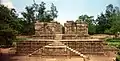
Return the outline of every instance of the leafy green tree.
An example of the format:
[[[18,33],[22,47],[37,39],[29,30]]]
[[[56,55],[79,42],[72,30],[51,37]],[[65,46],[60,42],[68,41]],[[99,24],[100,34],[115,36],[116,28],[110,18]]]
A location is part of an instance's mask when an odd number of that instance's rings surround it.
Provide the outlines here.
[[[82,15],[80,17],[79,15],[78,21],[89,22],[93,22],[91,20],[93,17],[94,16]]]
[[[21,22],[26,22],[23,24],[23,28],[24,27],[22,32],[24,33],[22,34],[31,35],[35,33],[34,24],[36,20],[35,19],[35,11],[33,6],[26,6],[25,10],[26,8],[26,12],[22,12],[21,14],[23,15],[24,19],[25,20]]]
[[[45,8],[46,3],[42,2],[39,4],[34,3],[33,6],[36,12],[35,11],[36,15],[36,20],[39,20],[41,22],[48,22],[53,21],[56,17],[57,19],[57,14],[58,12],[55,5],[52,3],[51,5],[51,9],[50,10],[46,10],[46,6]]]
[[[120,24],[120,14],[112,16],[112,20],[114,20],[110,29],[110,32],[113,34],[117,34],[115,33],[120,32],[120,26],[119,28]]]
[[[102,33],[103,34],[106,29],[107,27],[108,29],[108,21],[107,21],[105,16],[102,12],[100,16],[97,16],[99,17],[95,20],[98,21],[97,27],[96,31],[98,32],[96,33]]]
[[[41,4],[39,4],[38,9],[38,13],[37,18],[40,22],[44,22],[45,20],[45,8],[46,10],[45,4],[47,3],[41,2]]]
[[[3,5],[0,5],[0,10],[1,8],[0,13],[0,26],[1,26],[0,30],[4,29],[13,28],[11,29],[16,30],[15,27],[15,26],[19,26],[15,23],[17,23],[17,20],[16,20],[18,16],[17,15],[15,9],[9,9]]]
[[[26,6],[25,10],[26,8],[26,12],[23,12],[21,13],[27,22],[27,23],[31,24],[29,23],[34,23],[35,22],[35,18],[34,11],[35,13],[34,7],[30,6]]]
[[[48,22],[53,21],[53,19],[51,14],[49,10],[47,11],[46,11],[44,15],[45,15],[45,21],[43,22]]]
[[[52,3],[51,6],[51,14],[53,21],[56,17],[57,19],[57,14],[58,12],[55,5]]]
[[[17,26],[11,23],[15,23],[14,20],[16,17],[15,12],[14,14],[13,9],[9,9],[3,5],[0,5],[0,44],[9,46],[10,45],[12,44],[13,39],[15,39],[16,31],[12,26]]]
[[[0,24],[4,24],[10,22],[11,19],[12,21],[12,17],[9,9],[3,5],[0,5]]]
[[[92,23],[89,23],[88,28],[88,33],[91,34],[96,34],[96,25]]]
[[[96,28],[97,33],[101,33],[114,34],[119,31],[119,27],[118,29],[120,19],[119,18],[119,11],[120,13],[119,7],[115,7],[111,4],[109,4],[106,8],[105,14],[102,13],[99,17],[98,15],[98,18],[95,20],[99,23],[97,23],[97,28],[96,26],[97,30]]]
[[[22,28],[23,28],[23,30],[22,33],[24,33],[25,34],[26,33],[26,34],[34,34],[35,33],[34,24],[36,22],[36,20],[40,21],[40,22],[50,22],[50,21],[53,21],[53,19],[57,17],[57,10],[56,10],[56,6],[54,6],[53,2],[51,6],[51,10],[46,10],[46,8],[45,5],[47,4],[43,2],[41,2],[40,4],[36,4],[36,3],[32,4],[32,6],[26,6],[25,10],[26,9],[26,12],[23,12],[21,13],[23,16],[24,21],[20,21],[20,23],[22,23],[22,26],[23,26]],[[23,23],[22,22],[23,22]]]

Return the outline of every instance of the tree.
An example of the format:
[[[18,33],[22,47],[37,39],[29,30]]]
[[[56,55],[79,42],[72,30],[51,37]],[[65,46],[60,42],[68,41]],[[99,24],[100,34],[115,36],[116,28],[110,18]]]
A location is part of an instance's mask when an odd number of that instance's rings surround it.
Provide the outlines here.
[[[0,24],[4,24],[10,22],[11,19],[12,21],[12,17],[9,9],[3,5],[0,5]]]
[[[98,18],[95,20],[98,22],[97,25],[97,33],[101,33],[114,34],[119,31],[116,29],[120,29],[118,28],[119,24],[119,19],[120,21],[119,16],[119,11],[120,13],[119,7],[115,7],[111,4],[109,4],[106,8],[105,14],[102,13],[99,17],[98,15]]]
[[[38,13],[37,18],[40,22],[44,22],[45,20],[45,8],[46,10],[45,4],[47,3],[41,2],[41,4],[39,4],[38,9]]]
[[[26,6],[25,10],[26,8],[26,12],[23,12],[21,13],[25,19],[29,24],[32,23],[36,22],[35,21],[35,17],[34,13],[35,13],[34,7],[30,6]]]
[[[18,16],[15,9],[13,7],[10,11],[11,15],[13,18],[13,19],[17,19],[18,17]]]
[[[51,11],[47,10],[49,11],[46,11],[44,15],[45,17],[45,21],[43,22],[48,22],[53,21],[52,14],[51,16]]]
[[[120,24],[120,13],[118,13],[110,18],[112,18],[112,20],[114,20],[110,29],[110,32],[113,34],[117,34],[115,33],[120,32],[120,26],[119,28]]]
[[[22,12],[21,14],[22,14],[25,21],[21,21],[21,22],[25,22],[26,23],[22,24],[24,29],[23,30],[22,32],[30,35],[30,34],[34,34],[35,33],[34,24],[36,21],[37,20],[41,22],[48,22],[53,21],[53,19],[57,17],[57,13],[56,6],[55,7],[53,3],[52,2],[51,10],[46,10],[46,6],[45,8],[46,3],[42,2],[39,4],[35,4],[37,3],[32,4],[32,6],[26,6],[25,10],[26,8],[26,12]]]
[[[96,28],[97,33],[102,33],[103,34],[106,29],[109,28],[108,23],[108,21],[107,21],[105,16],[102,12],[100,16],[97,16],[99,17],[95,20],[98,21],[97,26],[97,30]]]
[[[0,5],[0,41],[1,39],[0,44],[7,45],[8,46],[12,44],[13,39],[15,39],[16,31],[12,26],[16,26],[17,25],[11,23],[15,23],[14,20],[16,17],[15,12],[14,14],[13,9],[9,9],[3,5]]]
[[[56,17],[57,19],[57,14],[58,12],[55,5],[52,3],[51,5],[51,9],[50,10],[46,10],[46,6],[45,8],[46,3],[42,2],[39,4],[34,3],[33,6],[36,12],[35,11],[36,15],[36,20],[39,20],[41,22],[48,22],[53,21]]]
[[[55,5],[52,3],[51,6],[51,14],[53,21],[56,17],[57,19],[57,14],[58,12]]]
[[[21,21],[26,23],[23,24],[24,27],[22,32],[27,35],[31,35],[35,33],[35,31],[34,24],[36,20],[35,19],[35,11],[33,6],[26,6],[25,10],[26,8],[26,12],[22,12],[21,14],[23,15],[25,21]]]

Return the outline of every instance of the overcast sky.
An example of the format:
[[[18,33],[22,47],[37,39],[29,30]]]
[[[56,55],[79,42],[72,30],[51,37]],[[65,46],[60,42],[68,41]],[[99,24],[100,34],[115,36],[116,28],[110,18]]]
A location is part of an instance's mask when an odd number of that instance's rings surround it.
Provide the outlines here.
[[[85,14],[93,16],[96,18],[97,16],[98,15],[105,10],[106,6],[109,4],[113,4],[115,6],[119,6],[120,8],[120,0],[36,0],[36,3],[41,3],[39,2],[44,1],[46,4],[47,9],[50,9],[47,7],[50,7],[51,3],[54,3],[57,8],[58,12],[58,17],[59,18],[55,19],[63,24],[65,21],[70,20],[76,20],[78,17],[79,16],[83,14]],[[25,10],[26,9],[24,9],[26,5],[28,6],[34,3],[33,2],[32,0],[2,0],[2,3],[6,5],[8,5],[9,8],[13,7],[19,12],[21,12]]]

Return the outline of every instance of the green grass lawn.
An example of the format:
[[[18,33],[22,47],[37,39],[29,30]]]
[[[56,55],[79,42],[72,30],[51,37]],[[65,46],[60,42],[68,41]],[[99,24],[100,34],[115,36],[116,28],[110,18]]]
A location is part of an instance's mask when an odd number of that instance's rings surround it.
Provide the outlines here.
[[[107,42],[109,46],[113,46],[119,49],[120,49],[120,38],[112,38],[110,39],[106,39],[106,43]],[[116,59],[116,61],[120,61],[120,53],[118,53]]]
[[[120,38],[114,38],[110,39],[106,39],[106,41],[108,44],[108,45],[117,47],[120,46]]]
[[[108,42],[107,41],[108,45],[118,47],[120,44],[120,42]]]

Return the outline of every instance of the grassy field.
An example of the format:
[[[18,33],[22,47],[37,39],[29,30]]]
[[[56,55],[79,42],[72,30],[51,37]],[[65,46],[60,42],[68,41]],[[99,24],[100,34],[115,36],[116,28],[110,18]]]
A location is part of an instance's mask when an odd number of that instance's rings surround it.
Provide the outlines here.
[[[110,39],[106,39],[106,41],[108,44],[108,45],[117,47],[118,49],[120,45],[120,38],[112,38]]]
[[[113,46],[119,49],[120,49],[120,38],[112,38],[110,39],[106,39],[106,43],[107,42],[109,46]],[[116,56],[116,61],[120,61],[120,52],[119,50],[117,57]]]

